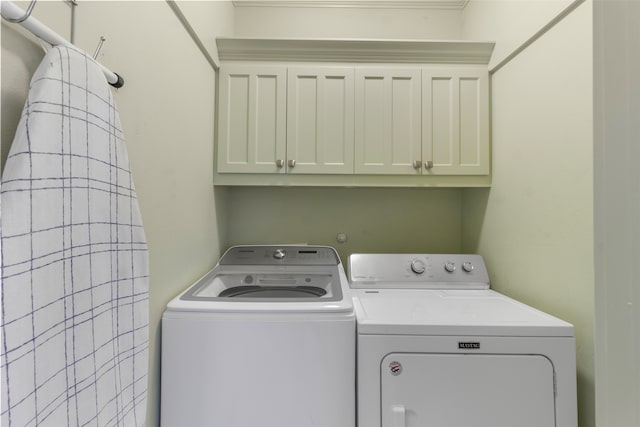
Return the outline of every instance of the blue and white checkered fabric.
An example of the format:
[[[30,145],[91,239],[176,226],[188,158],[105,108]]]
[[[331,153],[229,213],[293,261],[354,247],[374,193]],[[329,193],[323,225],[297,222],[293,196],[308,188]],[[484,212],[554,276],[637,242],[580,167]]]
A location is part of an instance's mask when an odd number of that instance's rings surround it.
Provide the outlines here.
[[[2,328],[1,347],[2,395],[1,422],[3,426],[143,426],[146,414],[148,350],[148,253],[123,136],[111,91],[99,66],[84,53],[68,47],[55,47],[48,52],[32,79],[29,94],[3,174],[1,194],[2,234]]]

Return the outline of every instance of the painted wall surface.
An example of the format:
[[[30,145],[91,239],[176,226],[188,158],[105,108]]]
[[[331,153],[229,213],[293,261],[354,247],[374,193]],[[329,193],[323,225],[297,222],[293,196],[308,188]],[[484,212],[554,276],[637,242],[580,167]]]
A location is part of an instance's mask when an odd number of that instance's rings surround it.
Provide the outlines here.
[[[372,8],[357,7],[235,7],[235,37],[293,38],[364,38],[387,39],[443,39],[456,40],[461,38],[461,10]]]
[[[349,253],[364,252],[416,251],[421,252],[458,252],[461,248],[460,220],[462,189],[296,188],[265,188],[229,188],[229,217],[228,241],[229,245],[244,243],[305,242],[335,246],[344,262]],[[422,39],[459,39],[461,35],[461,10],[405,9],[348,7],[235,7],[235,37],[329,38]],[[337,232],[345,232],[349,238],[346,244],[339,244],[336,240]]]
[[[126,86],[114,92],[125,136],[150,252],[150,347],[149,398],[147,426],[159,426],[160,360],[160,319],[167,302],[208,270],[217,261],[224,239],[224,213],[218,214],[224,198],[224,190],[212,188],[212,173],[214,126],[215,73],[166,2],[109,1],[105,2],[80,2],[76,9],[76,45],[90,53],[94,51],[101,34],[107,38],[98,60],[124,77]],[[7,144],[5,128],[15,127],[5,117],[19,117],[26,95],[27,84],[43,53],[18,36],[8,35],[2,22],[2,105],[3,153]],[[38,18],[64,35],[69,31],[69,7],[61,1],[55,3],[39,2],[37,6]],[[10,94],[11,103],[5,104],[5,94]],[[66,18],[59,22],[58,15]]]
[[[579,420],[582,427],[594,425],[593,308],[594,273],[593,268],[593,191],[592,4],[587,1],[492,76],[492,112],[493,185],[486,190],[466,189],[463,198],[463,250],[483,253],[495,289],[574,324],[577,341]]]
[[[219,36],[231,36],[234,32],[234,8],[231,0],[201,1],[185,1],[179,0],[176,3],[189,22],[192,27],[207,50],[218,65],[219,61],[215,39]]]
[[[541,29],[574,0],[470,0],[462,15],[462,30],[463,38],[467,40],[488,40],[497,42],[489,64],[490,69],[499,63],[535,33]]]
[[[4,165],[20,118],[31,78],[44,55],[44,51],[38,42],[38,39],[26,30],[14,24],[9,23],[1,19],[1,30],[0,37],[2,45],[1,60],[1,104],[0,165],[0,172]],[[66,39],[70,39],[70,6],[62,2],[40,2],[34,9],[32,14],[36,19],[47,20],[47,25]],[[14,2],[24,10],[28,7],[29,2]]]
[[[277,188],[248,187],[232,189],[228,198],[229,244],[276,243],[303,243],[329,245],[336,248],[344,264],[348,255],[357,252],[379,252],[458,253],[461,248],[460,224],[461,220],[461,189],[343,188]],[[342,245],[336,241],[337,233],[345,233],[349,239]]]
[[[212,171],[214,128],[215,73],[165,2],[87,2],[86,6],[78,11],[78,38],[87,44],[104,34],[108,41],[99,60],[125,75],[127,85],[118,92],[118,106],[129,145],[130,156],[150,249],[151,277],[150,307],[152,360],[150,366],[148,425],[159,425],[160,318],[167,302],[212,267],[219,255],[224,239],[224,218],[217,215],[225,192],[212,186]],[[145,31],[140,31],[140,17],[145,17]]]
[[[599,426],[622,427],[640,425],[640,263],[640,182],[637,165],[640,158],[640,87],[640,30],[637,25],[640,20],[640,2],[595,0],[594,23],[595,172],[595,197],[596,311],[596,421]]]
[[[493,76],[493,185],[492,189],[212,188],[214,73],[165,2],[110,2],[79,2],[76,43],[92,54],[100,34],[108,37],[98,60],[124,76],[127,85],[116,93],[150,249],[151,261],[151,366],[148,425],[159,425],[159,321],[166,302],[208,269],[226,246],[243,243],[313,243],[335,245],[344,261],[349,253],[366,251],[479,252],[487,259],[495,288],[577,325],[581,426],[593,426],[592,255],[591,58],[590,7],[582,6]],[[506,52],[529,32],[537,31],[567,0],[543,2],[539,11],[515,9],[497,16],[487,12],[501,2],[471,0],[466,12],[348,8],[230,8],[228,2],[178,3],[209,51],[216,34],[243,37],[352,37],[359,38],[498,39],[497,53]],[[43,54],[39,48],[2,22],[2,162],[23,105],[29,78]],[[39,2],[35,15],[64,35],[69,31],[69,6],[61,2]],[[341,245],[334,239],[339,232],[347,233],[348,241]],[[214,13],[212,28],[206,25],[209,13]],[[143,31],[140,25],[140,16],[146,17]]]

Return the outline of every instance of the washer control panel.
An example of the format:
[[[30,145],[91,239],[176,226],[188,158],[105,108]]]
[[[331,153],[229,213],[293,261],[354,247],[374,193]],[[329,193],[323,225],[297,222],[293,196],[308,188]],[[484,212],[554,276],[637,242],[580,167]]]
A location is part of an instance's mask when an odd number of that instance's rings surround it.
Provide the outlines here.
[[[327,246],[281,245],[283,246],[265,245],[256,245],[254,246],[235,246],[228,249],[219,261],[219,265],[267,265],[278,266],[301,265],[314,265],[318,266],[327,265],[339,265],[340,261],[339,257],[335,249]]]
[[[488,274],[483,260],[480,255],[453,254],[353,254],[349,256],[348,267],[348,274],[351,287],[356,288],[413,288],[436,289],[488,289],[490,286]]]

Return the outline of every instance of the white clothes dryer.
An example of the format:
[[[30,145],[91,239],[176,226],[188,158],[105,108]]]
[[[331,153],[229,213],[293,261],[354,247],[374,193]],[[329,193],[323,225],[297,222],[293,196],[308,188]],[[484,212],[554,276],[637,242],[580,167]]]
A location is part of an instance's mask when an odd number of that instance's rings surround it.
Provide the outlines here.
[[[577,427],[575,343],[572,325],[491,290],[483,259],[479,255],[352,254],[349,259],[349,278],[352,289],[357,320],[357,360],[358,426],[363,427],[398,427],[427,426],[452,427]]]
[[[196,283],[169,303],[162,319],[161,423],[163,427],[355,427],[355,319],[350,292],[344,269],[334,248],[315,246],[236,246],[228,250],[213,269]]]

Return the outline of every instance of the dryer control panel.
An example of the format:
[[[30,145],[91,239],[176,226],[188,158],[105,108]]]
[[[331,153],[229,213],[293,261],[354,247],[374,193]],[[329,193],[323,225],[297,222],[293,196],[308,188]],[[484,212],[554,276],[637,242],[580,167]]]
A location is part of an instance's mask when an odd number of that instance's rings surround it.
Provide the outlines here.
[[[350,286],[354,288],[444,289],[486,289],[490,288],[489,278],[482,256],[473,254],[351,254],[348,260],[348,274]]]

